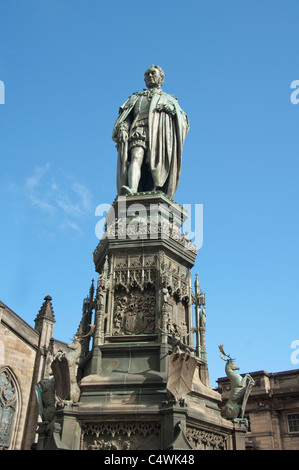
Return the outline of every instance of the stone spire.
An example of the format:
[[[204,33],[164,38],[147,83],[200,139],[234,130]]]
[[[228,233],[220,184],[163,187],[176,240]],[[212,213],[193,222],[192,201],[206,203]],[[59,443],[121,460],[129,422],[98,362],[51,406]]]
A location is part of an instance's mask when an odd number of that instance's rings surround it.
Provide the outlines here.
[[[86,335],[90,330],[90,326],[92,322],[92,318],[95,301],[94,303],[94,295],[95,291],[94,282],[93,278],[91,284],[89,291],[89,297],[84,298],[83,302],[81,322],[80,323],[77,331],[76,336],[82,336]],[[90,336],[88,335],[82,342],[82,350],[81,359],[83,359],[88,352],[89,348]]]
[[[35,329],[39,334],[39,346],[38,363],[37,367],[38,369],[37,382],[48,375],[49,369],[47,372],[47,363],[49,367],[49,357],[51,357],[52,351],[51,344],[51,340],[53,337],[53,331],[55,320],[53,308],[51,303],[52,299],[48,294],[44,299],[44,301],[35,319]]]
[[[40,327],[41,323],[45,320],[55,323],[55,318],[52,303],[51,304],[52,298],[48,295],[44,298],[44,302],[37,315],[34,321],[35,321],[35,329],[39,331],[40,331]]]
[[[54,312],[53,307],[51,302],[52,298],[50,295],[46,295],[45,299],[44,297],[44,302],[35,318],[35,325],[34,329],[39,332],[42,337],[42,333],[46,330],[47,330],[47,338],[50,334],[50,337],[46,339],[50,340],[52,336],[53,331],[53,327],[55,322]],[[51,335],[49,331],[49,330],[51,330]],[[46,324],[48,326],[45,328]]]

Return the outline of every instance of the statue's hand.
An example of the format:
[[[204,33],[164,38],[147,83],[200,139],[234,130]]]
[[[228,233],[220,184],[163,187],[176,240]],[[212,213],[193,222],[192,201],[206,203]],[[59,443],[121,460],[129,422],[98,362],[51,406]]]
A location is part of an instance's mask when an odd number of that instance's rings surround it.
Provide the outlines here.
[[[156,107],[156,111],[161,112],[165,112],[169,114],[174,115],[176,113],[175,108],[175,106],[171,103],[158,104]]]
[[[118,143],[124,143],[128,141],[128,132],[126,130],[122,129],[120,129],[118,133]]]

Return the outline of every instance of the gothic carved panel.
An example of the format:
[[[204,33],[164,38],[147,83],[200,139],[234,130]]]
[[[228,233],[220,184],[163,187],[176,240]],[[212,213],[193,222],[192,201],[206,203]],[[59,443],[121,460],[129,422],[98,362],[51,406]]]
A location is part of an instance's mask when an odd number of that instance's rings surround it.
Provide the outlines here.
[[[121,289],[116,289],[114,299],[113,335],[127,335],[150,334],[154,333],[155,327],[156,299],[154,288],[147,288],[142,291],[137,288],[133,288],[128,291]]]
[[[161,272],[162,282],[164,286],[168,288],[169,292],[174,299],[178,302],[182,300],[189,302],[189,291],[188,287],[189,285],[190,273],[189,269],[184,266],[180,263],[170,258],[161,251]]]
[[[81,450],[132,450],[145,449],[156,450],[160,448],[160,424],[157,422],[133,422],[128,421],[124,422],[89,423],[82,424]]]
[[[186,307],[181,302],[177,303],[172,299],[169,299],[167,307],[167,318],[166,323],[167,333],[170,335],[174,335],[179,338],[183,341],[188,332],[187,321],[187,314]]]
[[[144,255],[118,255],[115,259],[115,279],[114,283],[116,287],[122,286],[126,289],[138,286],[142,291],[148,284],[155,285],[156,281],[156,259],[155,255],[142,254]]]
[[[191,445],[194,450],[227,450],[227,436],[209,431],[190,426],[187,426],[186,434],[187,438]]]

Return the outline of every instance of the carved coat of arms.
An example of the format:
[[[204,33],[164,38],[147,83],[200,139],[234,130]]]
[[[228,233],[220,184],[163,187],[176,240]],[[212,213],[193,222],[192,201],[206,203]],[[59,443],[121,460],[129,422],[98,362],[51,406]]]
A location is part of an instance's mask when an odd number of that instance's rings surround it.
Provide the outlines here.
[[[121,334],[130,335],[149,334],[154,332],[155,318],[155,290],[141,291],[135,289],[127,293],[118,293],[115,298],[116,304],[114,318],[114,328],[113,335]]]

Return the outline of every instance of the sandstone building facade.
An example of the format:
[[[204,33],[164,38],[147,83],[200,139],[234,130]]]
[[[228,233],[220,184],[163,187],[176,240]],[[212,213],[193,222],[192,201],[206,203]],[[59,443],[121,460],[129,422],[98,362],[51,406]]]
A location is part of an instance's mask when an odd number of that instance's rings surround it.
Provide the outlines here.
[[[36,427],[38,419],[38,410],[34,387],[41,380],[49,375],[51,358],[55,351],[66,348],[66,344],[53,339],[54,314],[51,302],[51,297],[47,296],[35,320],[34,329],[0,300],[0,449],[15,450],[27,450],[32,448],[36,439]]]

